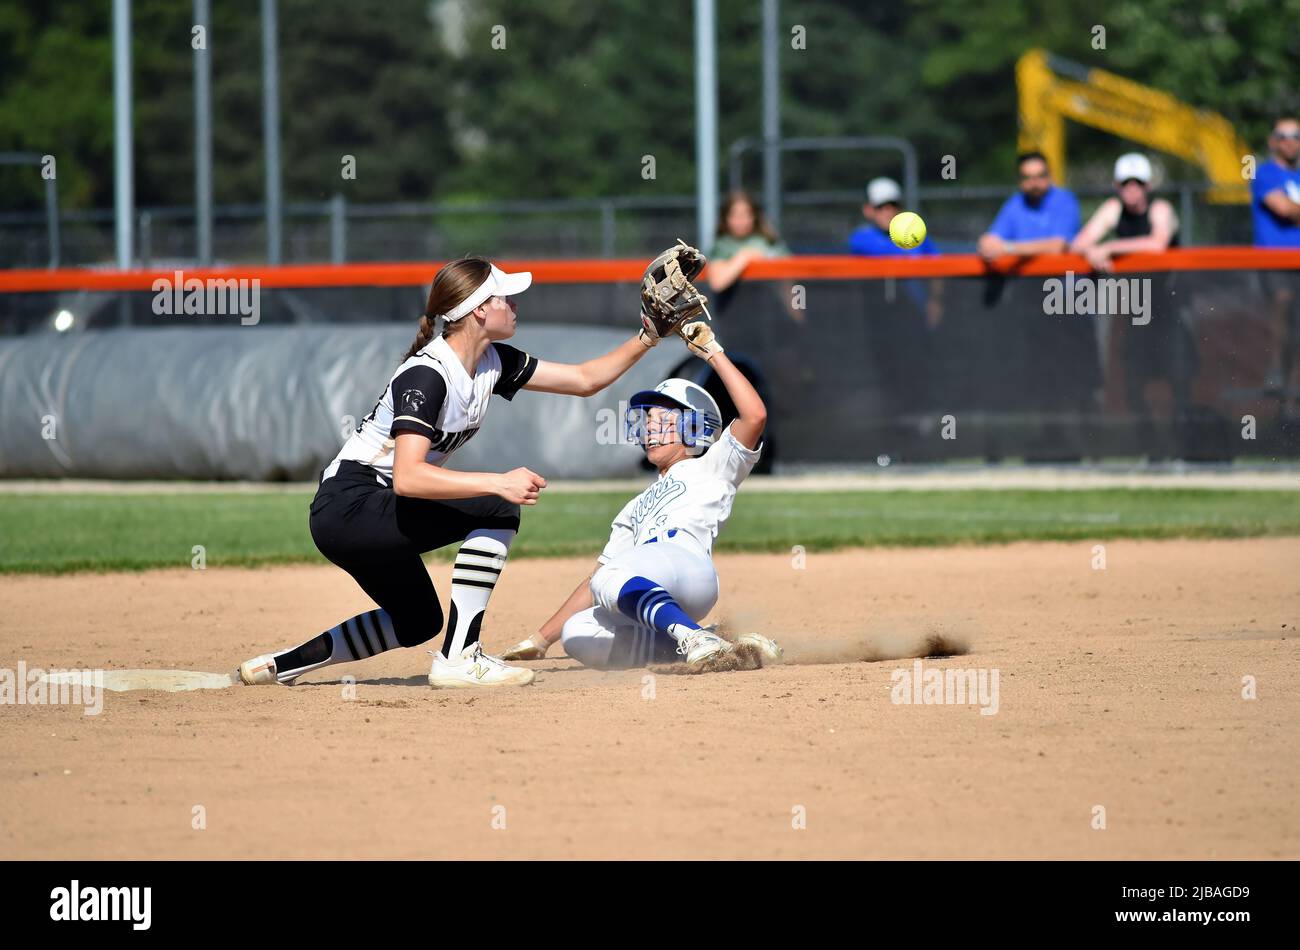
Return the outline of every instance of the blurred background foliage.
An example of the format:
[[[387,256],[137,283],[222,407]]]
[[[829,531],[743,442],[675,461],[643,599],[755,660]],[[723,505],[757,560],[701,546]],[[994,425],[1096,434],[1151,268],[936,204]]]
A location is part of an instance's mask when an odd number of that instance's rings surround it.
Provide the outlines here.
[[[284,186],[288,200],[319,200],[343,190],[353,202],[688,194],[695,188],[692,0],[546,0],[279,0]],[[1065,4],[1055,0],[905,0],[880,4],[848,0],[786,0],[782,4],[782,130],[787,136],[891,134],[910,138],[920,154],[923,182],[938,183],[942,156],[956,156],[959,184],[1011,183],[1016,142],[1015,59],[1034,45],[1171,92],[1187,102],[1223,113],[1258,151],[1276,113],[1297,110],[1300,0],[1130,0]],[[0,149],[55,154],[64,208],[112,206],[112,79],[109,3],[20,0],[0,6]],[[191,4],[185,0],[133,0],[137,204],[187,205],[193,201],[193,118]],[[263,193],[259,0],[214,0],[212,29],[215,186],[217,203],[257,202]],[[759,0],[717,0],[722,157],[731,141],[761,131]],[[886,160],[842,153],[786,158],[783,184],[790,191],[845,189],[890,169]],[[1121,142],[1075,125],[1069,132],[1071,181],[1105,181]],[[41,183],[28,170],[0,169],[0,210],[29,210],[42,205]],[[356,156],[357,178],[343,182],[340,172],[343,155]],[[807,49],[790,49],[790,30],[804,29]],[[1106,49],[1092,48],[1096,25],[1106,28]],[[642,176],[643,156],[655,157],[655,179]],[[494,27],[504,27],[505,49],[493,48]],[[1170,162],[1173,177],[1200,177]],[[757,183],[757,161],[750,161],[747,180]]]

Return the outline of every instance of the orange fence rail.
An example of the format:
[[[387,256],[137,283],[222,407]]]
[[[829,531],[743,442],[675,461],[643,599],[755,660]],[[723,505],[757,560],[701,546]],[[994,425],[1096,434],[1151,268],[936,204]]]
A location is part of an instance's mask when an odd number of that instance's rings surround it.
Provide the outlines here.
[[[747,278],[811,280],[948,277],[980,277],[996,273],[1012,276],[1048,276],[1092,270],[1083,256],[1068,254],[1023,258],[1005,257],[989,263],[977,254],[921,257],[798,256],[754,262],[745,270]],[[186,279],[258,279],[265,288],[416,286],[429,284],[441,264],[437,262],[403,262],[281,266],[245,265],[217,268],[179,269]],[[1213,247],[1173,250],[1160,254],[1134,254],[1115,259],[1116,273],[1231,270],[1300,270],[1300,250],[1278,250],[1247,247]],[[157,280],[175,280],[176,268],[126,271],[82,269],[0,271],[0,293],[75,291],[150,291]],[[529,270],[539,284],[639,282],[647,262],[643,259],[595,260],[500,261],[505,270]]]

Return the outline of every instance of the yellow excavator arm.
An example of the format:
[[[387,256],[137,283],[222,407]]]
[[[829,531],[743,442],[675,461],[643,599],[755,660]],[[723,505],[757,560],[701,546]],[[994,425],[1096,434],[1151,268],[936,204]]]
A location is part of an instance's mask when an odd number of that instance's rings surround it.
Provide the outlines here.
[[[1020,118],[1019,149],[1042,151],[1058,180],[1065,181],[1065,119],[1070,119],[1158,151],[1177,156],[1204,169],[1213,186],[1207,195],[1211,203],[1248,203],[1250,190],[1243,174],[1242,158],[1252,153],[1227,119],[1216,113],[1191,107],[1165,92],[1138,84],[1103,70],[1087,68],[1034,48],[1019,58],[1016,71]]]

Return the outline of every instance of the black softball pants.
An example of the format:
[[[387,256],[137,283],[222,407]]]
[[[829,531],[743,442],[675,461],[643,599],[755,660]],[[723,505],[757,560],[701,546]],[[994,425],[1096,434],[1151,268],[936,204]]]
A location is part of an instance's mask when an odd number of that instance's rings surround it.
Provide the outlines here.
[[[315,545],[325,557],[351,575],[365,592],[391,616],[398,641],[404,647],[418,646],[442,631],[444,612],[421,555],[464,539],[475,529],[494,528],[517,531],[520,524],[519,506],[495,496],[450,500],[428,500],[401,496],[369,466],[345,460],[335,475],[322,482],[311,505],[310,528]]]

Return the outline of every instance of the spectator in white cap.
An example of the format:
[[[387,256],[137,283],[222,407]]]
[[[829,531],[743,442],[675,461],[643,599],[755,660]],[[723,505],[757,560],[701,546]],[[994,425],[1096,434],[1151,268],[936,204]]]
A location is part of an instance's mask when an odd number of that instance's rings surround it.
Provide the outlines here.
[[[894,256],[912,254],[933,255],[939,252],[928,236],[915,250],[905,250],[895,245],[889,235],[889,227],[892,220],[902,209],[902,194],[899,184],[893,179],[886,177],[877,177],[868,183],[866,191],[867,199],[862,208],[862,213],[867,223],[858,227],[849,237],[849,249],[852,254],[867,256]]]
[[[1153,175],[1150,161],[1142,153],[1128,153],[1117,158],[1114,169],[1114,179],[1117,195],[1103,202],[1071,244],[1071,250],[1085,256],[1094,270],[1108,272],[1112,270],[1112,257],[1117,254],[1141,252],[1162,252],[1178,243],[1177,235],[1179,222],[1171,204],[1165,199],[1152,199],[1150,194]]]
[[[1149,293],[1152,306],[1145,325],[1120,320],[1117,326],[1126,404],[1137,425],[1137,438],[1150,457],[1159,457],[1161,444],[1154,427],[1156,404],[1149,391],[1153,384],[1168,385],[1176,423],[1185,418],[1192,405],[1192,384],[1200,363],[1196,344],[1179,311],[1175,289],[1177,274],[1152,274]],[[1071,251],[1085,255],[1095,271],[1111,272],[1113,255],[1141,252],[1160,253],[1177,244],[1178,220],[1169,201],[1151,198],[1152,167],[1145,154],[1127,153],[1115,161],[1114,178],[1117,195],[1103,202],[1071,244]]]
[[[889,234],[890,223],[902,209],[902,190],[894,179],[882,176],[871,180],[866,187],[866,201],[861,210],[867,222],[854,230],[849,239],[849,253],[864,256],[900,256],[916,254],[928,256],[940,253],[928,236],[916,249],[906,250],[895,245]],[[941,323],[943,312],[943,283],[937,279],[930,282],[928,291],[919,280],[904,281],[904,290],[914,303],[924,311],[928,328],[933,330]]]

